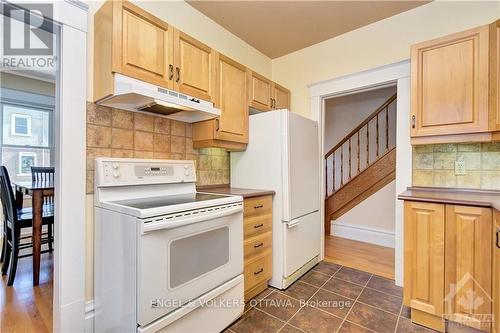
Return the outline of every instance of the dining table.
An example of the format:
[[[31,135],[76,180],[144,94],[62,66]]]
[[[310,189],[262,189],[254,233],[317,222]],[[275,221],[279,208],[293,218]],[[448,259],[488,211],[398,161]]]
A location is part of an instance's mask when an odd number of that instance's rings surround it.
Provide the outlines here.
[[[39,283],[40,263],[41,249],[42,227],[43,207],[44,197],[54,195],[54,184],[53,180],[45,180],[41,181],[14,181],[12,182],[16,190],[16,207],[22,207],[23,199],[25,195],[31,196],[32,200],[32,232],[33,254],[33,285],[37,286]]]

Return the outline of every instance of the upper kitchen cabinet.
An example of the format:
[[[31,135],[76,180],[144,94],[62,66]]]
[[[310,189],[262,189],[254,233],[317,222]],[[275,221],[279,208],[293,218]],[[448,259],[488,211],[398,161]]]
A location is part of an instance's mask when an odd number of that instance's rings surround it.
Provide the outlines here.
[[[254,108],[261,111],[268,111],[272,109],[273,103],[273,82],[264,77],[263,76],[249,70],[249,101],[250,107]]]
[[[248,84],[247,69],[242,65],[221,54],[215,54],[216,74],[214,79],[215,93],[215,104],[221,111],[221,115],[219,118],[193,124],[193,143],[195,148],[210,147],[218,147],[225,148],[229,150],[244,150],[248,141],[248,103],[247,92]]]
[[[110,95],[113,88],[113,73],[119,73],[140,80],[148,82],[171,89],[173,88],[173,43],[174,29],[166,23],[127,1],[106,1],[95,15],[94,30],[94,101]]]
[[[208,101],[212,101],[213,92],[214,60],[214,51],[209,47],[180,31],[128,1],[108,1],[95,13],[94,24],[94,101],[112,94],[114,86],[113,74],[117,73]]]
[[[290,109],[290,91],[287,89],[275,83],[273,85],[273,98],[272,105],[273,109]]]
[[[494,322],[492,332],[495,333],[500,333],[500,211],[494,210],[493,236],[493,276],[492,280],[493,284],[493,310]]]
[[[498,46],[498,22],[484,26],[425,42],[412,46],[411,53],[412,68],[411,73],[411,135],[413,144],[477,141],[491,141],[496,135],[495,131],[500,128],[496,123],[500,124],[496,104],[492,100],[497,99],[498,81],[493,82],[491,76],[498,77],[498,56],[496,50]]]
[[[212,96],[214,95],[213,82],[213,78],[215,71],[214,51],[211,48],[178,30],[174,30],[174,52],[175,74],[175,90],[208,101],[213,101]]]

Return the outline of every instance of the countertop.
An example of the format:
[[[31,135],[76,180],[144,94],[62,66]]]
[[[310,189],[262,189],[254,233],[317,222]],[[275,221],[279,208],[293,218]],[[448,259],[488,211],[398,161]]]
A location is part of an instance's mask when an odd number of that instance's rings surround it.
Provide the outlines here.
[[[268,190],[256,189],[236,188],[228,186],[201,186],[196,189],[201,192],[212,193],[224,194],[231,195],[237,195],[241,196],[245,199],[259,196],[270,195],[274,195],[276,191]]]
[[[490,207],[500,211],[500,191],[479,190],[461,189],[442,188],[424,187],[409,187],[407,190],[399,195],[397,199],[406,200],[428,202],[453,204],[486,207]]]

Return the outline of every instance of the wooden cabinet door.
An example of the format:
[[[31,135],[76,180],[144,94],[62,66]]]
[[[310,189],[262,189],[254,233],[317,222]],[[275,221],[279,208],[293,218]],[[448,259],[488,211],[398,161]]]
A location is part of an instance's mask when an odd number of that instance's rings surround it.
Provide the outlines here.
[[[112,57],[113,61],[113,71],[141,80],[162,86],[168,88],[172,88],[173,60],[173,28],[166,23],[127,1],[113,1],[113,53]],[[104,59],[94,59],[94,61],[104,61]]]
[[[287,89],[275,83],[273,85],[273,108],[276,109],[290,109],[290,91]]]
[[[263,111],[267,111],[271,110],[272,97],[272,82],[264,77],[254,72],[250,71],[249,76],[250,83],[249,84],[249,98],[250,106],[256,109]]]
[[[439,316],[443,315],[444,273],[444,252],[445,224],[444,205],[440,204],[405,201],[404,206],[404,272],[404,303],[412,308],[432,315]]]
[[[411,49],[412,70],[411,75],[411,137],[437,135],[484,132],[488,131],[488,96],[489,26],[484,26],[415,45]]]
[[[490,331],[490,324],[489,317],[492,312],[492,264],[492,210],[487,208],[453,205],[446,205],[446,237],[445,298],[445,318],[475,328]]]
[[[219,55],[217,61],[217,92],[216,105],[220,108],[221,112],[220,118],[216,120],[215,135],[217,139],[235,142],[248,143],[248,123],[247,72],[246,67],[243,66],[223,55]]]
[[[214,89],[215,61],[214,56],[215,52],[211,48],[182,32],[176,29],[174,32],[174,59],[175,65],[174,86],[177,91],[208,101],[213,101]]]
[[[500,20],[498,20],[490,25],[490,72],[490,90],[491,94],[490,99],[490,112],[493,123],[491,126],[493,130],[500,130]]]
[[[493,333],[500,333],[500,211],[495,210],[494,214],[493,235],[493,243],[494,241],[493,250],[493,303],[494,307],[493,316],[494,322],[493,329]]]

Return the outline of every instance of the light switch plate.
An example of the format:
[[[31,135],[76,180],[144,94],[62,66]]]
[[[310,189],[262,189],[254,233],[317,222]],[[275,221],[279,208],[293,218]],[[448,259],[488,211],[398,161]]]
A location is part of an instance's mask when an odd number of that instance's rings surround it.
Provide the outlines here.
[[[455,175],[466,175],[466,168],[465,161],[455,161]]]

